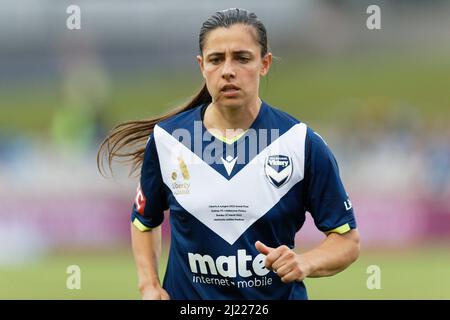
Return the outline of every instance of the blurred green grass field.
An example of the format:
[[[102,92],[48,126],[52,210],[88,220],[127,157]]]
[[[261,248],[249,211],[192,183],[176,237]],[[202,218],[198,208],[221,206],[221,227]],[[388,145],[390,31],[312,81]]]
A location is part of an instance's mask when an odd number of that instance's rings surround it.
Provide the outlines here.
[[[356,121],[369,118],[373,121],[383,121],[383,114],[397,110],[403,113],[413,113],[428,120],[448,115],[450,111],[450,91],[446,89],[450,79],[450,61],[446,55],[434,53],[426,54],[397,53],[388,55],[375,54],[362,57],[318,58],[309,58],[287,57],[274,63],[268,77],[261,80],[260,93],[261,97],[271,104],[288,112],[306,122],[337,122]],[[141,119],[157,115],[183,103],[199,89],[202,83],[201,73],[194,71],[185,71],[175,74],[147,70],[140,73],[111,75],[110,95],[102,112],[102,118],[108,128],[126,120]],[[0,88],[1,99],[0,124],[5,132],[20,132],[24,134],[48,133],[54,112],[63,106],[65,101],[61,83],[53,83],[43,80],[14,87]]]
[[[363,252],[358,260],[350,268],[335,276],[327,278],[307,279],[306,283],[310,299],[450,299],[450,253],[443,247],[420,248],[389,251],[383,251]],[[125,249],[114,252],[68,253],[54,254],[38,262],[21,267],[17,266],[9,268],[0,267],[0,299],[140,299],[137,288],[137,279],[133,259],[130,250]],[[81,290],[66,290],[67,267],[73,264],[78,265],[81,269]],[[381,269],[381,290],[370,290],[365,286],[368,276],[366,272],[369,265],[378,265]]]

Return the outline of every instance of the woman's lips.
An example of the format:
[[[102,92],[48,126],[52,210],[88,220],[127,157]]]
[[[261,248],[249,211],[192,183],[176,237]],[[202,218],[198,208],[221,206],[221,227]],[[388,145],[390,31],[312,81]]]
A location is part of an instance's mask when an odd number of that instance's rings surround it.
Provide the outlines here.
[[[221,91],[225,97],[232,97],[236,96],[239,92],[240,90],[237,86],[231,85],[225,85],[222,89]]]

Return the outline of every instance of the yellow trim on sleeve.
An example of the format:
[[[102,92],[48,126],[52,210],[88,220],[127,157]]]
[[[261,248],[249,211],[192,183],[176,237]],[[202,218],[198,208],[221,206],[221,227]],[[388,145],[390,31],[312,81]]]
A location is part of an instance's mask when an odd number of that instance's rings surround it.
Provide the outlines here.
[[[348,223],[347,223],[343,225],[331,230],[325,232],[326,234],[335,233],[342,234],[347,232],[351,229]]]
[[[142,232],[148,231],[152,229],[152,228],[147,227],[143,224],[136,218],[133,221],[133,225],[139,230]]]

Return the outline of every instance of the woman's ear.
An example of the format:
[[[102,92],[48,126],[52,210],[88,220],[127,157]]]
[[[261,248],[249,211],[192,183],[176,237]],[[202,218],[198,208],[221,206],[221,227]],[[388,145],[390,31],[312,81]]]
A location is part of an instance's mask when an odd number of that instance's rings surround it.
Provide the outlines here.
[[[197,56],[196,58],[200,69],[203,77],[205,78],[204,69],[203,60],[202,56],[198,55]]]
[[[262,59],[262,67],[260,73],[261,76],[265,76],[269,71],[270,67],[272,63],[272,53],[268,52]]]

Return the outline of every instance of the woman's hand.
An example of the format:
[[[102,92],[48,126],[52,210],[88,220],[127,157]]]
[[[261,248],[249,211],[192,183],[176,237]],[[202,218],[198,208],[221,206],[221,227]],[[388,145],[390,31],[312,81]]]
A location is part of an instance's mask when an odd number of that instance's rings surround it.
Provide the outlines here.
[[[360,238],[358,229],[353,229],[342,234],[334,233],[329,233],[319,246],[301,254],[298,254],[285,245],[274,248],[269,247],[258,241],[255,244],[256,249],[261,253],[266,255],[265,267],[276,272],[283,282],[301,281],[307,277],[325,277],[334,275],[344,270],[358,258],[360,250]]]
[[[148,287],[144,289],[141,291],[142,299],[143,300],[170,300],[170,297],[166,290],[165,290],[160,286],[156,286],[158,287]]]
[[[305,258],[295,253],[295,252],[285,245],[280,246],[276,248],[272,248],[265,245],[258,240],[255,244],[257,250],[266,256],[265,265],[266,268],[275,272],[280,277],[282,282],[287,283],[295,281],[301,281],[307,277],[311,272],[311,266]]]

